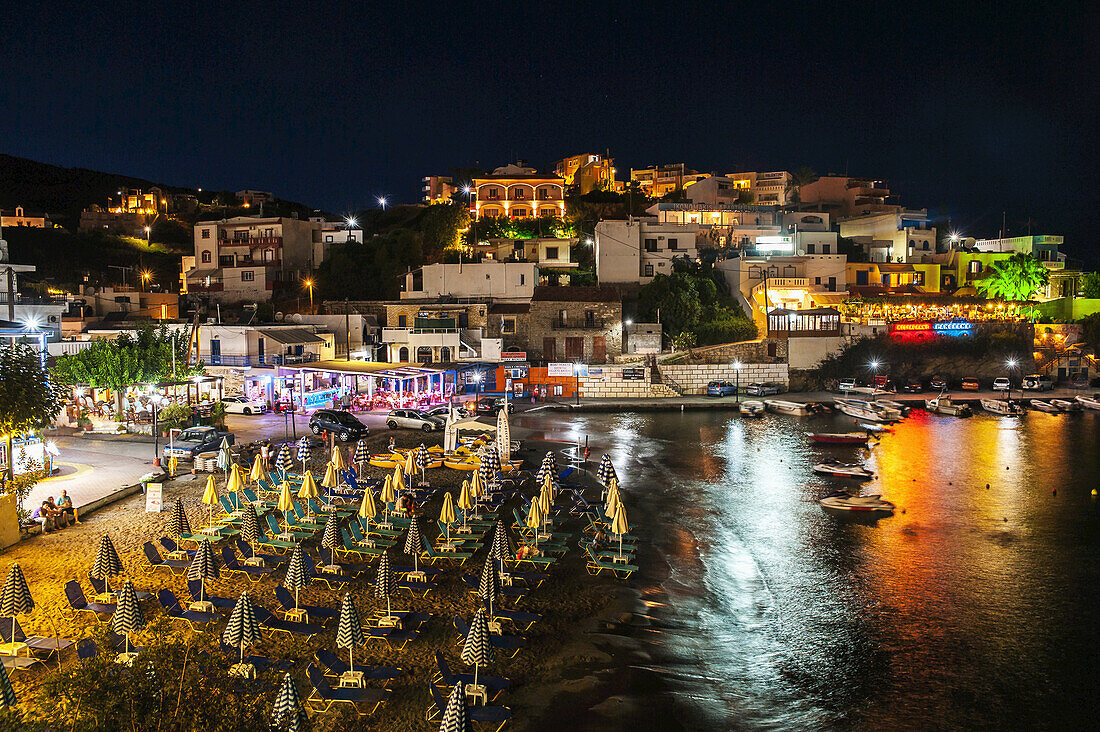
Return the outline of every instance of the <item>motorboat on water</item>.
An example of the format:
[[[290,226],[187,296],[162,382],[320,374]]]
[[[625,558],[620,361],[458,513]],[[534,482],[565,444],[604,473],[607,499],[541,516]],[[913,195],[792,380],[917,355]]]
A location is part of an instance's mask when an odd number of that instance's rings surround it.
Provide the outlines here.
[[[862,429],[866,430],[870,433],[880,434],[892,432],[893,430],[891,426],[884,424],[866,423],[860,422],[859,425]]]
[[[1054,401],[1044,401],[1036,399],[1031,399],[1029,405],[1032,409],[1048,413],[1060,413],[1064,410],[1052,402]]]
[[[877,494],[862,496],[845,491],[834,491],[827,496],[819,500],[819,504],[826,509],[849,511],[894,513],[896,505],[883,499]]]
[[[879,402],[871,402],[863,400],[847,399],[835,399],[836,405],[840,411],[858,420],[880,423],[888,423],[900,421],[903,417],[901,411]]]
[[[827,461],[813,465],[813,471],[817,473],[837,477],[855,478],[865,480],[873,478],[874,474],[861,465],[852,463],[844,463],[837,461]]]
[[[768,410],[776,413],[797,416],[806,416],[813,412],[811,405],[803,403],[780,400],[765,399],[763,403]]]
[[[881,399],[871,403],[876,404],[891,410],[895,410],[903,417],[908,416],[911,410],[911,406],[907,404],[893,400],[885,400]]]
[[[1017,403],[1006,399],[981,399],[980,403],[983,409],[989,412],[1005,416],[1020,416],[1023,410]]]
[[[763,415],[766,410],[764,402],[755,400],[740,402],[739,408],[740,414],[751,417],[758,417]]]
[[[1075,401],[1083,407],[1092,410],[1100,410],[1100,399],[1096,396],[1088,397],[1079,395],[1075,397]]]
[[[968,405],[954,402],[949,398],[941,395],[941,396],[925,400],[925,407],[927,411],[937,414],[949,416],[964,417],[968,417],[972,416],[972,410]]]
[[[1051,399],[1050,404],[1062,412],[1073,412],[1080,411],[1081,405],[1075,401],[1056,399]]]
[[[871,436],[867,433],[861,432],[839,433],[820,433],[812,432],[807,435],[810,440],[822,444],[845,445],[859,445],[866,444],[869,440]]]

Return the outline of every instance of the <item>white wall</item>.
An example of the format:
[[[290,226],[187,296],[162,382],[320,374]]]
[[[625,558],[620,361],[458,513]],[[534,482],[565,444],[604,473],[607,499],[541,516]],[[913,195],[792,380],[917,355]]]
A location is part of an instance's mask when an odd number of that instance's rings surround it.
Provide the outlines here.
[[[530,300],[537,281],[536,263],[530,262],[485,262],[477,264],[433,264],[422,267],[422,290],[412,290],[414,278],[411,273],[406,276],[406,290],[401,293],[401,299],[418,298],[432,298],[447,295],[458,297],[488,297],[505,300]]]

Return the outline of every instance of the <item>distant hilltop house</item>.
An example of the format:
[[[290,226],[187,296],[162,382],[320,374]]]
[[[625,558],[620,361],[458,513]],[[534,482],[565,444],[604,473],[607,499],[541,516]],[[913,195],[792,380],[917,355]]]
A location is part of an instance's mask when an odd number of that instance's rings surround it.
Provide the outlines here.
[[[195,195],[186,193],[171,193],[155,186],[148,189],[131,188],[119,190],[115,196],[109,196],[105,206],[95,205],[88,207],[80,215],[79,232],[105,232],[128,236],[145,237],[145,227],[151,226],[160,214],[191,213],[197,209],[197,199]]]
[[[258,206],[263,203],[271,202],[275,200],[275,196],[272,192],[253,190],[242,190],[235,193],[236,198],[246,207]]]
[[[555,164],[555,174],[564,180],[565,185],[574,187],[579,194],[583,195],[597,189],[612,191],[620,190],[622,186],[616,182],[613,158],[590,153],[586,153],[565,158]]]
[[[36,215],[35,214],[27,215],[22,206],[18,206],[11,210],[0,210],[0,228],[5,227],[19,227],[44,228],[50,225],[49,219],[46,214]]]

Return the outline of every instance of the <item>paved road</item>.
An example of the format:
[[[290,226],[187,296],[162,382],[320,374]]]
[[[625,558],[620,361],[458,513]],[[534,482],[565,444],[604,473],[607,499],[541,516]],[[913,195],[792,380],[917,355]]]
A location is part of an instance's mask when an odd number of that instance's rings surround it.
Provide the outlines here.
[[[53,438],[61,454],[54,463],[60,468],[60,473],[38,483],[31,491],[25,503],[25,507],[32,508],[48,496],[58,497],[63,489],[67,491],[75,506],[79,508],[136,483],[144,474],[158,469],[152,464],[154,450],[152,444],[118,439],[103,440],[60,436]]]

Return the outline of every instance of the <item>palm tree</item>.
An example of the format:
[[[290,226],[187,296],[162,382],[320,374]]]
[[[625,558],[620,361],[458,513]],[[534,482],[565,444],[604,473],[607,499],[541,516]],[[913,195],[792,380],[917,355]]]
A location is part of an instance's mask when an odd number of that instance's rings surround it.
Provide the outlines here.
[[[809,167],[803,166],[792,173],[790,182],[787,187],[787,191],[789,198],[795,202],[801,211],[801,194],[803,186],[807,185],[816,181],[819,177],[813,169]]]
[[[992,264],[986,277],[975,282],[975,289],[986,298],[1016,301],[1024,301],[1032,299],[1038,290],[1046,286],[1049,281],[1049,271],[1038,259],[1027,253],[1017,253],[1006,259]]]

